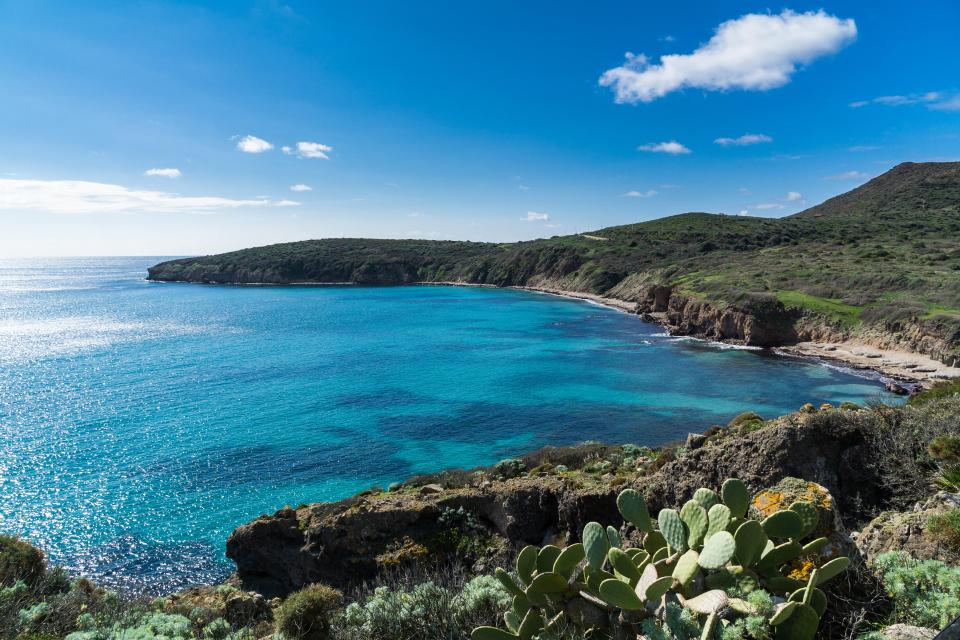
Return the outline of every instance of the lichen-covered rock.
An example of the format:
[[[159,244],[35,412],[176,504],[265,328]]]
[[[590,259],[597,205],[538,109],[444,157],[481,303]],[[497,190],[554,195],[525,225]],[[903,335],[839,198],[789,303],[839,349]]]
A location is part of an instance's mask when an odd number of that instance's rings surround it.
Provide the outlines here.
[[[230,584],[213,586],[192,587],[161,599],[163,612],[173,614],[191,615],[194,610],[206,610],[216,617],[221,617],[233,626],[244,626],[262,620],[270,620],[272,613],[269,604],[261,594],[249,591],[244,591]]]
[[[888,551],[905,551],[915,558],[923,560],[935,559],[950,563],[957,561],[957,554],[928,532],[928,522],[931,516],[943,513],[952,509],[960,508],[960,494],[940,492],[923,503],[916,504],[913,510],[908,512],[886,511],[875,518],[860,532],[852,537],[868,565],[872,565],[877,556]]]
[[[816,507],[819,517],[817,526],[809,536],[810,538],[831,537],[834,533],[843,531],[843,526],[833,497],[827,488],[818,483],[787,476],[775,485],[757,493],[751,502],[749,509],[750,516],[760,521],[775,512],[787,509],[795,502],[809,502]]]

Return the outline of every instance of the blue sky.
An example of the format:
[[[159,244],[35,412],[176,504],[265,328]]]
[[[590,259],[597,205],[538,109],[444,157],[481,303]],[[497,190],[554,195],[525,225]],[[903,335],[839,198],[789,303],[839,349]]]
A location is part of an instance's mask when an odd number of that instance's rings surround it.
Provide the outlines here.
[[[960,3],[934,2],[721,3],[561,2],[237,2],[201,3],[0,1],[0,255],[181,255],[214,252],[273,242],[332,236],[411,237],[505,241],[572,233],[692,210],[768,216],[788,215],[854,186],[902,161],[960,159]]]

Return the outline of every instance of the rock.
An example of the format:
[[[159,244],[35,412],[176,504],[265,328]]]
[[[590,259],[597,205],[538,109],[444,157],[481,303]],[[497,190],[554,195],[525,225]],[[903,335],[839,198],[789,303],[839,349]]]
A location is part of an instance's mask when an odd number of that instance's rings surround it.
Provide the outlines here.
[[[904,624],[896,624],[882,629],[880,635],[886,640],[931,640],[937,636],[938,631],[930,629]]]
[[[856,545],[868,565],[872,565],[878,555],[891,551],[904,551],[921,560],[937,559],[948,563],[957,560],[957,554],[927,532],[927,523],[930,517],[954,509],[960,508],[960,494],[940,492],[923,503],[916,504],[911,512],[885,511],[868,523],[856,537]]]
[[[686,443],[686,447],[691,450],[700,448],[707,441],[707,436],[703,434],[689,433],[687,437]]]
[[[909,390],[901,385],[894,382],[890,382],[885,385],[885,389],[890,392],[899,395],[909,395]]]
[[[269,619],[271,615],[271,609],[266,599],[260,594],[252,592],[242,592],[227,599],[224,604],[224,618],[233,625],[238,627],[247,625],[253,621],[265,619]]]
[[[523,544],[541,544],[547,535],[568,542],[578,540],[584,524],[593,520],[618,527],[623,522],[614,503],[621,485],[608,482],[579,483],[564,473],[542,477],[525,475],[510,479],[493,479],[488,486],[443,490],[439,493],[399,492],[285,509],[271,516],[264,516],[237,528],[227,541],[227,556],[235,562],[242,586],[270,597],[286,594],[314,581],[344,589],[376,576],[386,568],[377,558],[388,558],[409,539],[414,547],[429,547],[442,529],[438,521],[443,510],[462,508],[475,516],[495,550],[506,562]],[[786,477],[803,478],[828,492],[847,527],[888,505],[891,497],[876,490],[882,483],[860,422],[841,420],[841,411],[793,415],[773,421],[757,431],[714,439],[661,466],[655,473],[634,477],[626,481],[644,495],[652,512],[683,504],[699,486],[717,489],[728,477],[740,477],[754,493],[775,486]],[[838,530],[837,521],[823,518]],[[493,556],[483,560],[493,567]]]
[[[441,485],[437,484],[428,484],[421,487],[420,486],[419,493],[425,495],[438,494],[443,493],[444,489]]]

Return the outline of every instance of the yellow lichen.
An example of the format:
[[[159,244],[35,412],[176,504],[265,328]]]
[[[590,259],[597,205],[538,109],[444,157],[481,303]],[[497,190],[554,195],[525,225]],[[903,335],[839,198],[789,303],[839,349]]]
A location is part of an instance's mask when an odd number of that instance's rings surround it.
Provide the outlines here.
[[[379,566],[394,566],[407,563],[419,561],[429,555],[429,551],[425,546],[420,544],[406,536],[399,541],[394,541],[386,551],[376,556],[376,561]]]
[[[789,577],[801,580],[806,580],[816,565],[810,558],[799,558],[794,560],[790,564],[792,570],[788,573]]]

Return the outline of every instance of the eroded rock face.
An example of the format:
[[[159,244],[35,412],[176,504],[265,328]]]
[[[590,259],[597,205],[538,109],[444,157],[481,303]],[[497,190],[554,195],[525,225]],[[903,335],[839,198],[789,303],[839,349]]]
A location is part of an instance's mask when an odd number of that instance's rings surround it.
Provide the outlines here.
[[[854,535],[855,543],[868,565],[872,565],[880,554],[892,551],[903,551],[918,559],[925,560],[934,559],[950,563],[957,562],[957,554],[928,532],[928,522],[931,516],[944,513],[949,510],[960,508],[960,494],[940,492],[923,503],[917,503],[912,511],[905,512],[887,511],[874,518],[862,531]]]
[[[386,568],[407,561],[419,561],[436,546],[436,536],[444,529],[439,519],[445,510],[463,509],[474,515],[489,536],[494,556],[482,559],[486,566],[511,558],[520,545],[576,541],[584,524],[592,520],[616,526],[622,524],[614,499],[625,484],[625,479],[586,483],[559,474],[523,476],[508,480],[478,481],[475,486],[423,494],[417,489],[361,496],[335,503],[319,503],[264,516],[235,530],[227,542],[227,555],[236,562],[238,575],[244,587],[270,596],[285,594],[312,582],[321,581],[342,588],[374,576]],[[652,511],[684,503],[699,486],[716,488],[728,477],[740,477],[755,493],[791,476],[820,484],[834,496],[841,512],[855,519],[858,508],[874,508],[886,499],[873,490],[877,483],[864,464],[864,435],[852,427],[845,428],[796,416],[745,435],[709,441],[651,475],[637,477],[627,482],[645,495]]]

